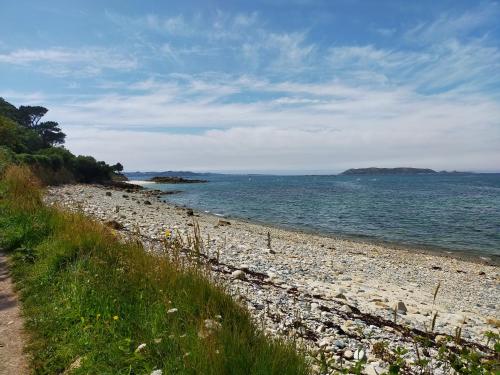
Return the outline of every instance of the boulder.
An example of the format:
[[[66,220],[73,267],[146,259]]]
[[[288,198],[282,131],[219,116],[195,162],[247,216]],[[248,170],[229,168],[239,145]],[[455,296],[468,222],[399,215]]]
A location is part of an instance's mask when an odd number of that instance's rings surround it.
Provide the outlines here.
[[[398,301],[397,308],[397,312],[403,315],[406,315],[407,313],[407,308],[403,301]]]
[[[339,310],[343,312],[348,314],[352,313],[352,309],[347,305],[343,305]]]
[[[245,278],[245,272],[241,270],[234,270],[236,271],[232,272],[231,277],[234,279],[244,280]]]

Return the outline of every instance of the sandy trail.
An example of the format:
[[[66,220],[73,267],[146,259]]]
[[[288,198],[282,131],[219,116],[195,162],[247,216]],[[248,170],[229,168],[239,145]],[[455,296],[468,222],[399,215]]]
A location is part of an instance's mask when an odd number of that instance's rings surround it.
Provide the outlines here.
[[[0,252],[0,375],[21,375],[29,373],[28,362],[26,356],[23,351],[24,344],[23,333],[23,321],[20,312],[20,308],[18,300],[13,288],[13,284],[9,274],[7,258],[4,253]]]

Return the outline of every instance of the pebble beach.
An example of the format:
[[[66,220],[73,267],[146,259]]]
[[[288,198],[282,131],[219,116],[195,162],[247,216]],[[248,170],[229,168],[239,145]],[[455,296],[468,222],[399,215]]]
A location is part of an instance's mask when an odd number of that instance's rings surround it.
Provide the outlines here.
[[[148,250],[154,251],[168,230],[181,236],[192,233],[195,222],[199,225],[201,235],[205,240],[204,257],[215,261],[210,263],[213,276],[220,281],[235,298],[248,308],[256,322],[270,335],[295,338],[314,355],[320,352],[329,359],[349,362],[364,358],[368,360],[367,373],[378,374],[387,370],[387,364],[374,353],[374,345],[381,340],[389,342],[392,347],[402,346],[408,349],[407,357],[410,361],[415,356],[413,339],[417,335],[426,334],[437,343],[448,335],[454,336],[459,326],[463,340],[485,348],[485,332],[499,330],[500,278],[499,267],[485,260],[460,258],[447,253],[430,253],[421,249],[404,249],[385,244],[378,244],[292,231],[231,219],[222,218],[165,203],[155,191],[129,191],[94,185],[67,185],[49,188],[45,197],[47,203],[78,211],[104,222],[114,222],[119,232],[140,237]],[[430,328],[435,315],[435,329]]]

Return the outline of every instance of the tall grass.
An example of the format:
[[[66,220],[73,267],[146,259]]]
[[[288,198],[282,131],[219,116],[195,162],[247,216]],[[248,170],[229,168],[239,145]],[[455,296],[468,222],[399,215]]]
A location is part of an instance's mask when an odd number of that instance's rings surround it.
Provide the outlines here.
[[[39,183],[26,168],[11,167],[5,173],[0,185],[0,246],[11,252],[14,277],[22,299],[23,312],[30,337],[29,351],[32,355],[32,366],[35,373],[44,374],[62,373],[72,365],[74,374],[147,374],[158,368],[165,374],[308,374],[308,366],[292,344],[267,338],[253,325],[247,311],[235,303],[222,288],[211,283],[201,269],[194,266],[181,267],[175,260],[147,253],[138,242],[121,242],[108,228],[79,214],[64,212],[42,205]]]

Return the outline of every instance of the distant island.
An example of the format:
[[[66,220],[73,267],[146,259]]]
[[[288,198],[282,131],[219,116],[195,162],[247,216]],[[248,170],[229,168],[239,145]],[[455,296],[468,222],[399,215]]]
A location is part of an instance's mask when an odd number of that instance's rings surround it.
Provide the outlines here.
[[[187,179],[182,177],[176,176],[156,176],[149,179],[149,181],[157,183],[170,184],[193,183],[204,183],[208,182],[207,180],[197,179]]]
[[[340,175],[380,175],[384,174],[397,175],[427,174],[455,174],[468,173],[455,171],[451,172],[445,171],[437,171],[427,168],[412,168],[408,167],[386,168],[381,168],[372,167],[368,168],[357,168],[349,169],[341,173]]]

